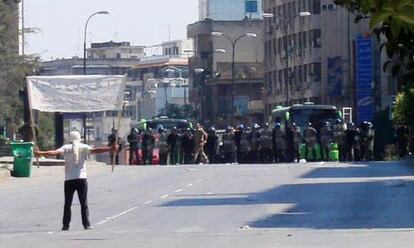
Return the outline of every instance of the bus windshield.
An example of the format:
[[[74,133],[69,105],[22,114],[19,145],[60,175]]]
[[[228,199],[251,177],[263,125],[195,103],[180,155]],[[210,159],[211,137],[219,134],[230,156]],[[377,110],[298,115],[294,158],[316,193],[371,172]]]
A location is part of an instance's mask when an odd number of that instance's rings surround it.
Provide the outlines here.
[[[332,108],[332,109],[307,108],[301,108],[297,109],[291,108],[290,113],[291,121],[295,123],[303,129],[309,122],[317,129],[318,129],[327,121],[328,121],[333,124],[340,117],[336,109]]]

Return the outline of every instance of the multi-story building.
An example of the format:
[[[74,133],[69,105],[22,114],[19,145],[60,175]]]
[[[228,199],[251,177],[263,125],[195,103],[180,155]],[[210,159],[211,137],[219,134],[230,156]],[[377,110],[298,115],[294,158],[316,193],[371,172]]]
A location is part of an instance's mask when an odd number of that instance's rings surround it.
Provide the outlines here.
[[[263,48],[262,35],[263,21],[259,19],[245,19],[241,21],[214,21],[209,19],[188,25],[186,34],[194,40],[194,53],[190,60],[190,98],[198,112],[199,118],[203,123],[219,125],[256,122],[261,122],[263,106],[262,102],[263,80]],[[232,67],[234,61],[234,81],[232,81]],[[233,42],[235,42],[235,51],[233,60]],[[222,36],[217,37],[218,33]]]
[[[265,74],[264,99],[267,116],[272,109],[280,104],[285,106],[308,101],[323,104],[333,104],[340,108],[345,107],[351,107],[358,112],[358,65],[358,47],[364,39],[373,45],[368,52],[368,59],[375,60],[379,59],[373,48],[376,44],[370,36],[368,23],[364,20],[355,25],[352,15],[345,9],[335,5],[332,0],[264,0],[263,5],[264,13],[274,15],[270,18],[265,18],[264,39],[265,45]],[[373,74],[375,63],[369,69]],[[371,75],[372,81],[378,80],[375,76]]]
[[[87,49],[87,58],[92,59],[137,59],[145,56],[144,53],[145,46],[131,46],[130,42],[118,42],[108,41],[110,42],[96,43],[92,43],[90,48]]]
[[[199,20],[202,21],[206,19],[211,19],[217,21],[239,21],[246,18],[262,18],[262,13],[261,8],[262,4],[262,0],[199,0]]]

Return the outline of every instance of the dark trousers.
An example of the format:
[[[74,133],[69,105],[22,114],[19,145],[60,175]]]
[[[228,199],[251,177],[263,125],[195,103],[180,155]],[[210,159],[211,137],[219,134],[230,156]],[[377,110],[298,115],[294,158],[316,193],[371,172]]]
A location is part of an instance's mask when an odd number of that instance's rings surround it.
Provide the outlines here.
[[[192,158],[193,160],[193,156],[192,152],[184,152],[184,164],[189,164],[193,163]]]
[[[177,165],[175,164],[179,163],[178,152],[178,148],[176,147],[171,147],[170,152],[170,161],[171,165]]]
[[[235,152],[227,152],[224,154],[225,158],[225,162],[228,163],[234,163],[235,161]]]
[[[168,151],[164,151],[166,152],[159,152],[159,155],[160,165],[167,165],[168,155]]]
[[[286,155],[285,150],[276,150],[275,153],[275,163],[284,163],[286,160]]]
[[[264,163],[273,163],[273,152],[271,148],[262,148],[260,151],[261,162]]]
[[[137,148],[134,148],[129,150],[129,165],[138,164],[140,164],[139,152]],[[134,154],[136,159],[135,164],[133,159],[133,157],[134,159]]]
[[[148,149],[144,148],[142,151],[143,157],[143,165],[152,165],[153,151],[153,149]]]
[[[63,226],[69,227],[71,219],[71,207],[75,191],[77,192],[81,208],[82,223],[84,227],[90,226],[89,216],[88,203],[87,195],[88,189],[88,183],[86,179],[77,179],[73,180],[69,180],[65,181],[64,186],[65,200],[63,220]]]

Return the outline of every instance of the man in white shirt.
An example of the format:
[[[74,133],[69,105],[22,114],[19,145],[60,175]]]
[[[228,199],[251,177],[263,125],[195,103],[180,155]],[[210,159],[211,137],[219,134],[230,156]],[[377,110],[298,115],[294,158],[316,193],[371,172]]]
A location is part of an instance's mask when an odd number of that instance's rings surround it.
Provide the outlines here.
[[[106,152],[117,151],[118,147],[115,143],[112,147],[93,148],[88,145],[81,143],[81,136],[79,132],[74,131],[70,133],[69,138],[70,144],[67,144],[56,150],[44,151],[40,151],[37,147],[35,151],[35,156],[38,157],[42,156],[47,157],[51,157],[59,155],[63,155],[65,159],[65,185],[64,183],[65,201],[62,231],[70,230],[69,229],[71,218],[71,207],[74,194],[77,191],[81,207],[82,223],[86,231],[93,228],[89,220],[88,200],[87,199],[88,186],[86,168],[86,162],[88,154],[104,153]]]

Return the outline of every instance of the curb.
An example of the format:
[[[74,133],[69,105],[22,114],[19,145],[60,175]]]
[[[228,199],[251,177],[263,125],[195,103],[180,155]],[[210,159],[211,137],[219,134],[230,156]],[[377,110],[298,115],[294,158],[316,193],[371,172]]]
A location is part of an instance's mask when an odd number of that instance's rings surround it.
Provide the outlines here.
[[[7,179],[11,177],[11,174],[9,170],[4,169],[0,169],[0,180],[2,180]]]

